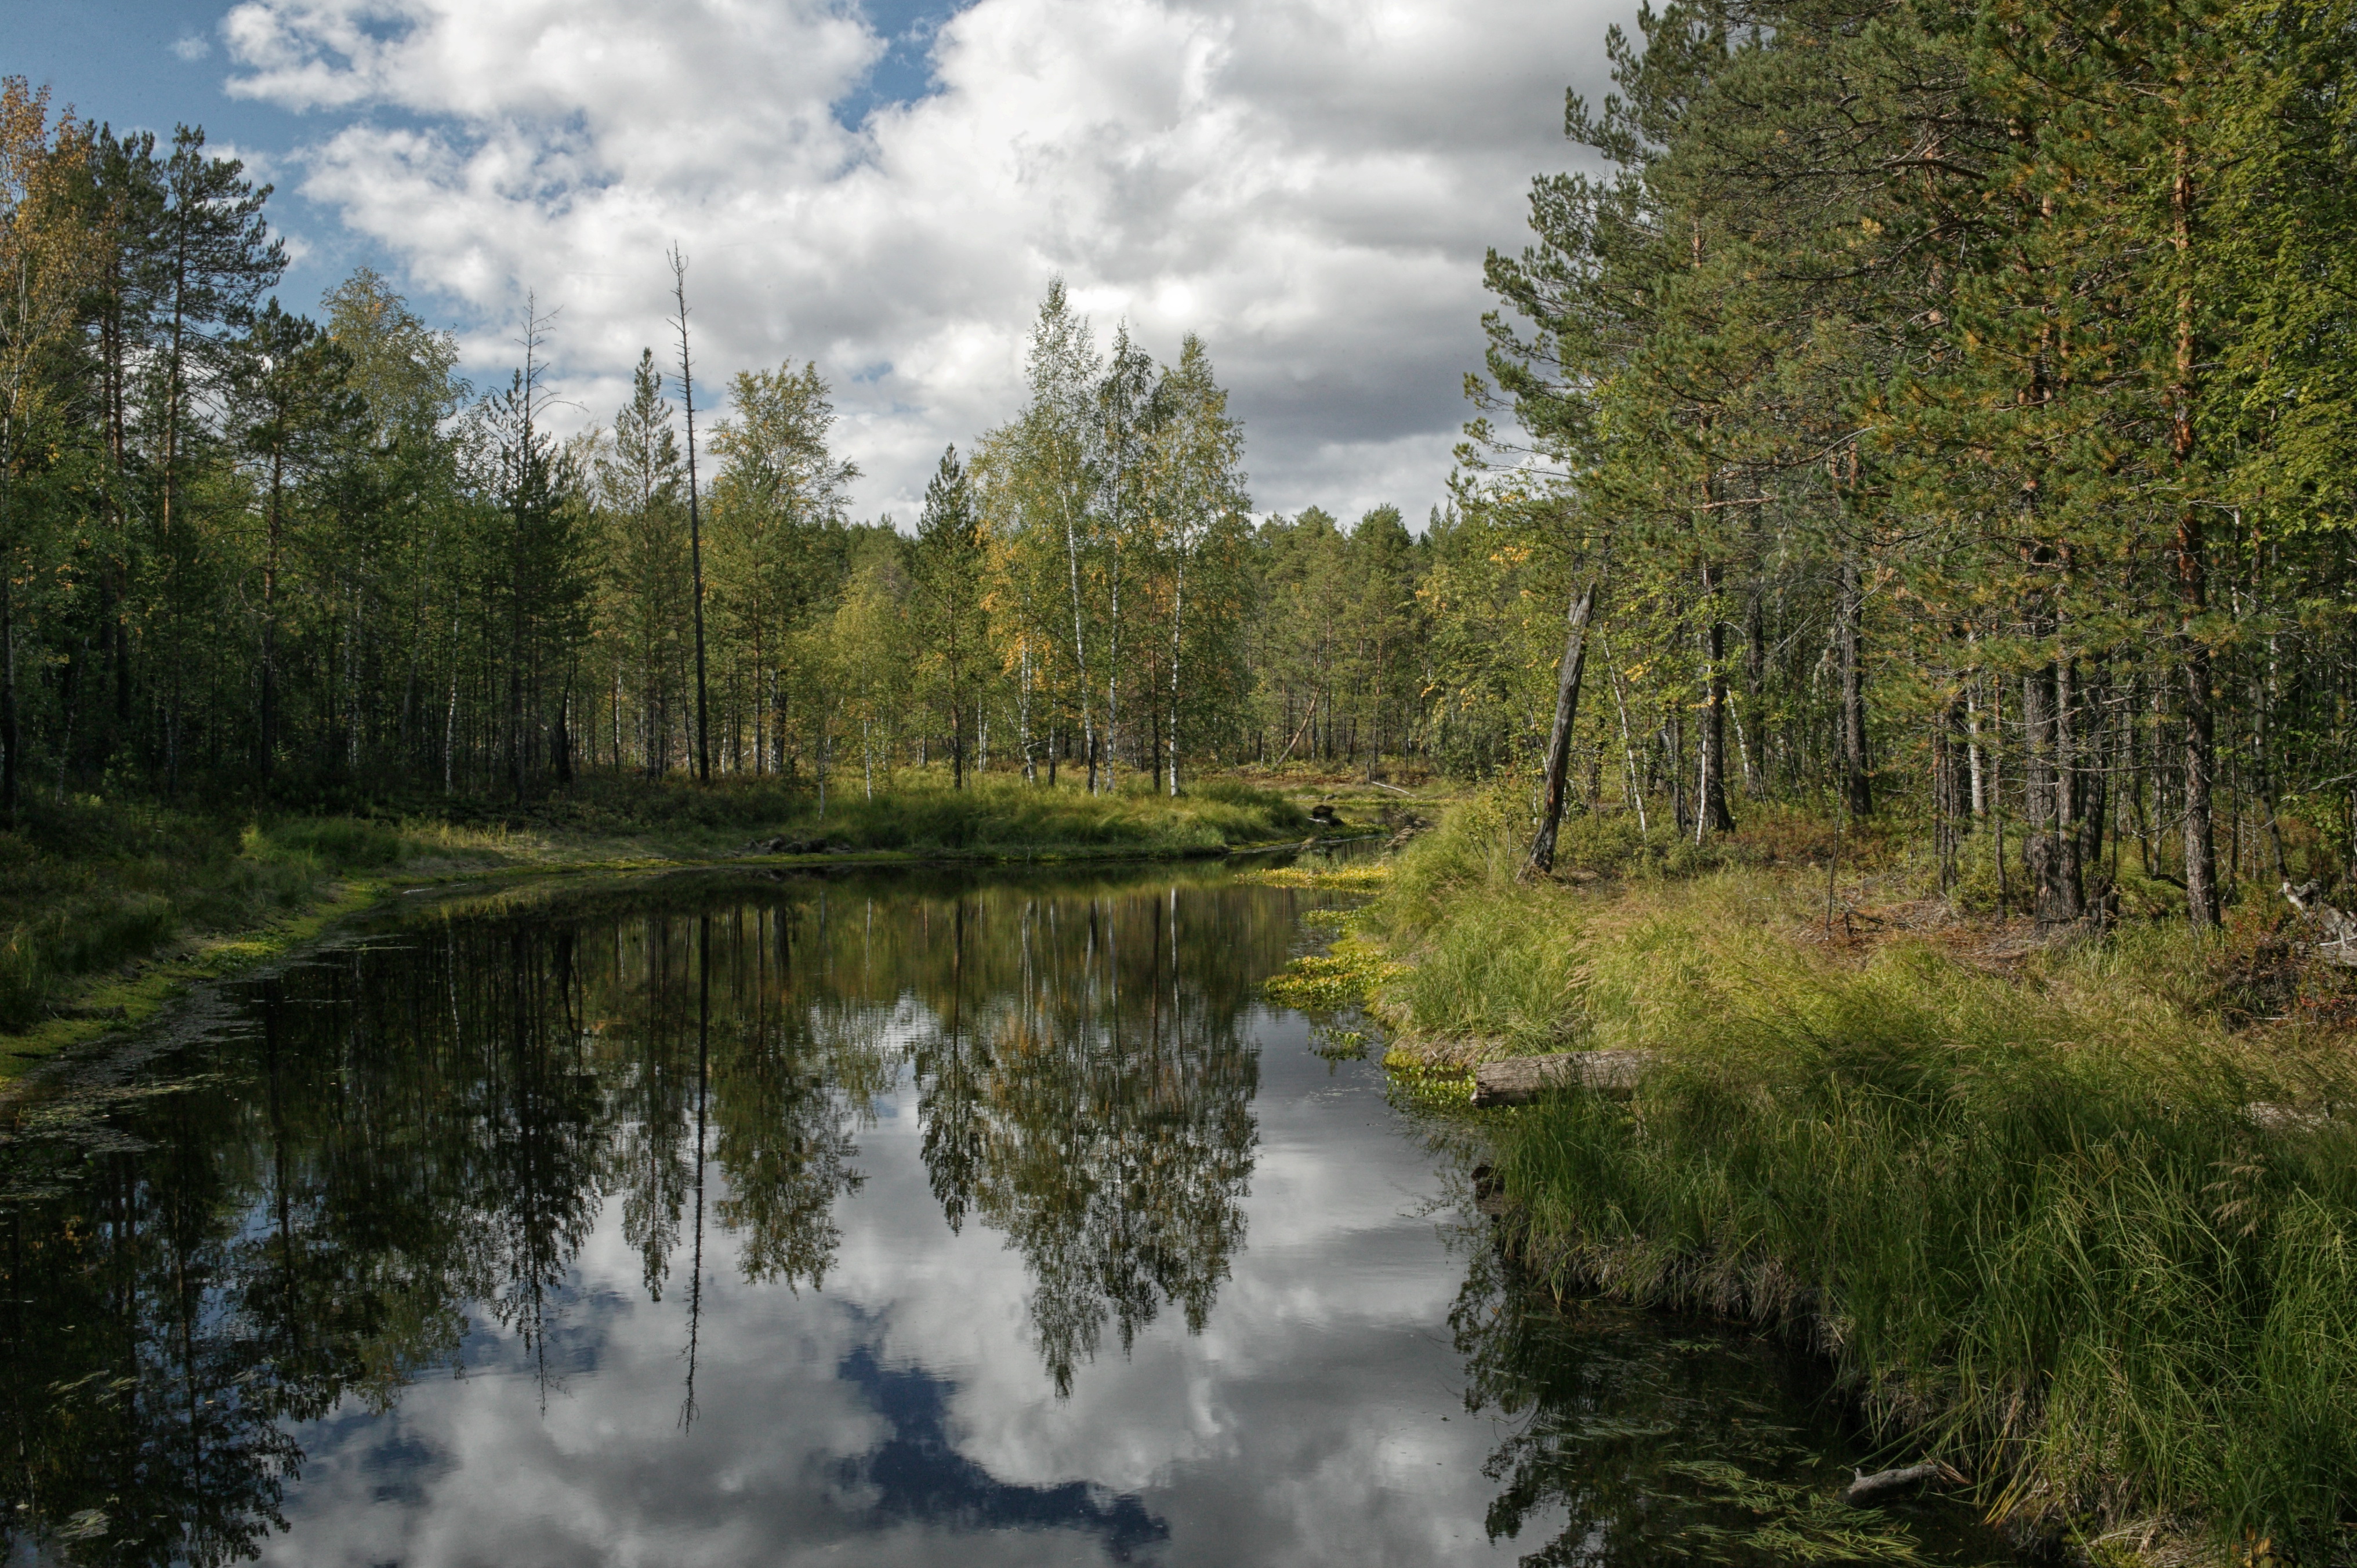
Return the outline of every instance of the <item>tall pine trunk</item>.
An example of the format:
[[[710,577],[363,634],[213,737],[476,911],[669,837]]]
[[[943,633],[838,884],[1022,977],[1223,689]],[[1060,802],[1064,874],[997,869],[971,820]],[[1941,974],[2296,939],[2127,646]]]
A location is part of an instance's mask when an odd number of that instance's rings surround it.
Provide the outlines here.
[[[1697,746],[1697,809],[1695,828],[1697,843],[1712,832],[1730,832],[1734,826],[1728,802],[1726,775],[1727,684],[1726,678],[1726,622],[1720,611],[1721,569],[1706,562],[1701,570],[1705,703]]]
[[[1745,625],[1745,663],[1746,713],[1752,741],[1743,757],[1747,797],[1759,800],[1767,794],[1766,767],[1767,726],[1763,719],[1766,658],[1764,550],[1757,520],[1761,510],[1754,507],[1750,575],[1746,596]]]
[[[2219,924],[2220,904],[2214,842],[2213,789],[2215,757],[2215,727],[2211,651],[2191,625],[2207,608],[2203,528],[2198,510],[2189,505],[2180,511],[2177,538],[2176,563],[2183,624],[2181,666],[2184,717],[2182,761],[2184,875],[2190,920],[2199,929]]]
[[[278,565],[282,533],[283,478],[283,453],[273,449],[263,580],[263,630],[259,773],[265,785],[272,776],[276,745],[276,608]]]
[[[1863,609],[1859,564],[1854,548],[1846,547],[1840,559],[1837,609],[1840,674],[1840,733],[1844,798],[1851,816],[1863,819],[1873,814],[1873,804],[1867,750],[1864,662]]]
[[[698,781],[710,783],[710,768],[704,575],[702,571],[692,368],[684,285],[685,257],[675,247],[670,258],[674,274],[680,342],[680,360],[686,434],[696,698],[695,714],[695,757]]]
[[[2180,636],[2185,711],[2183,761],[2185,879],[2189,918],[2197,929],[2219,924],[2221,900],[2216,877],[2212,793],[2215,767],[2215,730],[2211,653],[2196,624],[2207,611],[2206,543],[2201,516],[2189,495],[2180,501],[2174,554],[2180,607]],[[2196,346],[2190,225],[2193,194],[2188,146],[2181,134],[2174,148],[2175,172],[2171,193],[2171,235],[2181,272],[2177,303],[2174,376],[2171,390],[2171,451],[2180,486],[2190,486],[2196,437],[2193,409]]]

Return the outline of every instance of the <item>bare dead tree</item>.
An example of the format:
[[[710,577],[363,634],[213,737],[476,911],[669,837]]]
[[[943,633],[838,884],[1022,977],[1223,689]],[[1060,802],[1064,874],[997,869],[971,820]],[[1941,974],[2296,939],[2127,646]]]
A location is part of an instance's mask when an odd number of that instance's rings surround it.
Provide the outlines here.
[[[701,562],[699,502],[692,367],[684,284],[687,258],[674,243],[668,257],[673,275],[677,316],[673,319],[679,334],[679,364],[685,416],[696,686],[696,764],[699,781],[710,783],[710,765],[704,580]]]

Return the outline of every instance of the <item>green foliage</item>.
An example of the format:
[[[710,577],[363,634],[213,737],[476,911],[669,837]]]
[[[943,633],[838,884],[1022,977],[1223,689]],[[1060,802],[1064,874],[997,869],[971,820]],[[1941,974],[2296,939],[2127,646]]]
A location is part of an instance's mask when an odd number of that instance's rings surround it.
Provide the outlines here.
[[[1016,418],[982,437],[967,477],[985,542],[981,599],[1000,676],[995,699],[1003,751],[1028,778],[1067,760],[1083,768],[1092,788],[1131,770],[1160,779],[1166,790],[1180,789],[1180,757],[1232,754],[1241,685],[1240,627],[1250,607],[1242,423],[1232,417],[1201,339],[1188,334],[1176,363],[1159,367],[1119,328],[1108,361],[1058,278],[1041,302],[1027,360],[1027,401]]]
[[[1483,543],[1431,573],[1441,690],[1530,746],[1552,660],[1532,638],[1581,573],[1609,578],[1572,757],[1589,805],[1610,794],[1678,832],[1727,833],[1768,801],[1836,788],[1860,820],[1900,800],[1929,831],[1950,882],[1995,851],[1958,842],[2008,824],[2006,875],[1974,897],[2066,924],[2104,902],[2124,818],[2144,841],[2137,875],[2189,889],[2179,907],[2210,925],[2238,878],[2300,878],[2280,848],[2285,802],[2327,796],[2341,836],[2357,804],[2347,772],[2346,618],[2321,609],[2348,596],[2346,464],[2349,264],[2357,209],[2325,166],[2350,154],[2347,5],[2182,0],[2104,7],[2052,0],[1978,12],[1894,0],[1857,11],[1792,0],[1764,10],[1680,0],[1609,36],[1615,95],[1569,106],[1566,130],[1607,166],[1534,182],[1530,248],[1488,258],[1498,300],[1455,525]],[[2306,871],[2339,880],[2347,857]]]
[[[1253,532],[1248,557],[1250,618],[1243,639],[1253,699],[1237,717],[1247,724],[1254,752],[1264,759],[1360,763],[1372,779],[1386,755],[1403,758],[1443,743],[1448,705],[1430,697],[1436,622],[1423,596],[1435,566],[1435,530],[1421,540],[1411,536],[1397,509],[1383,505],[1347,526],[1319,508],[1267,519]]]

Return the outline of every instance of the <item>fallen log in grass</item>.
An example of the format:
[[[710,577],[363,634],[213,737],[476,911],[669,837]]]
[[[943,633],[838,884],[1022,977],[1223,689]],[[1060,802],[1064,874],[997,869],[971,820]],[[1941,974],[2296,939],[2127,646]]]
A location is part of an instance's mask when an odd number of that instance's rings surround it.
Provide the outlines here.
[[[1861,1471],[1855,1472],[1855,1479],[1843,1494],[1843,1502],[1854,1506],[1860,1506],[1885,1492],[1942,1477],[1946,1467],[1936,1462],[1923,1462],[1913,1466],[1889,1469],[1869,1475]]]

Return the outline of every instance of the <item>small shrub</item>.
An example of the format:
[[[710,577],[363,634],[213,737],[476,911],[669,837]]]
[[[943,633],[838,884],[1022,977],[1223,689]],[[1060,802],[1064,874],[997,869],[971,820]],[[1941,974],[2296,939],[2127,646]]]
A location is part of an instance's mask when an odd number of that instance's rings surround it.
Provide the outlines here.
[[[10,931],[5,945],[0,945],[0,1028],[14,1032],[26,1028],[36,1020],[48,992],[50,978],[36,935],[21,924]]]

